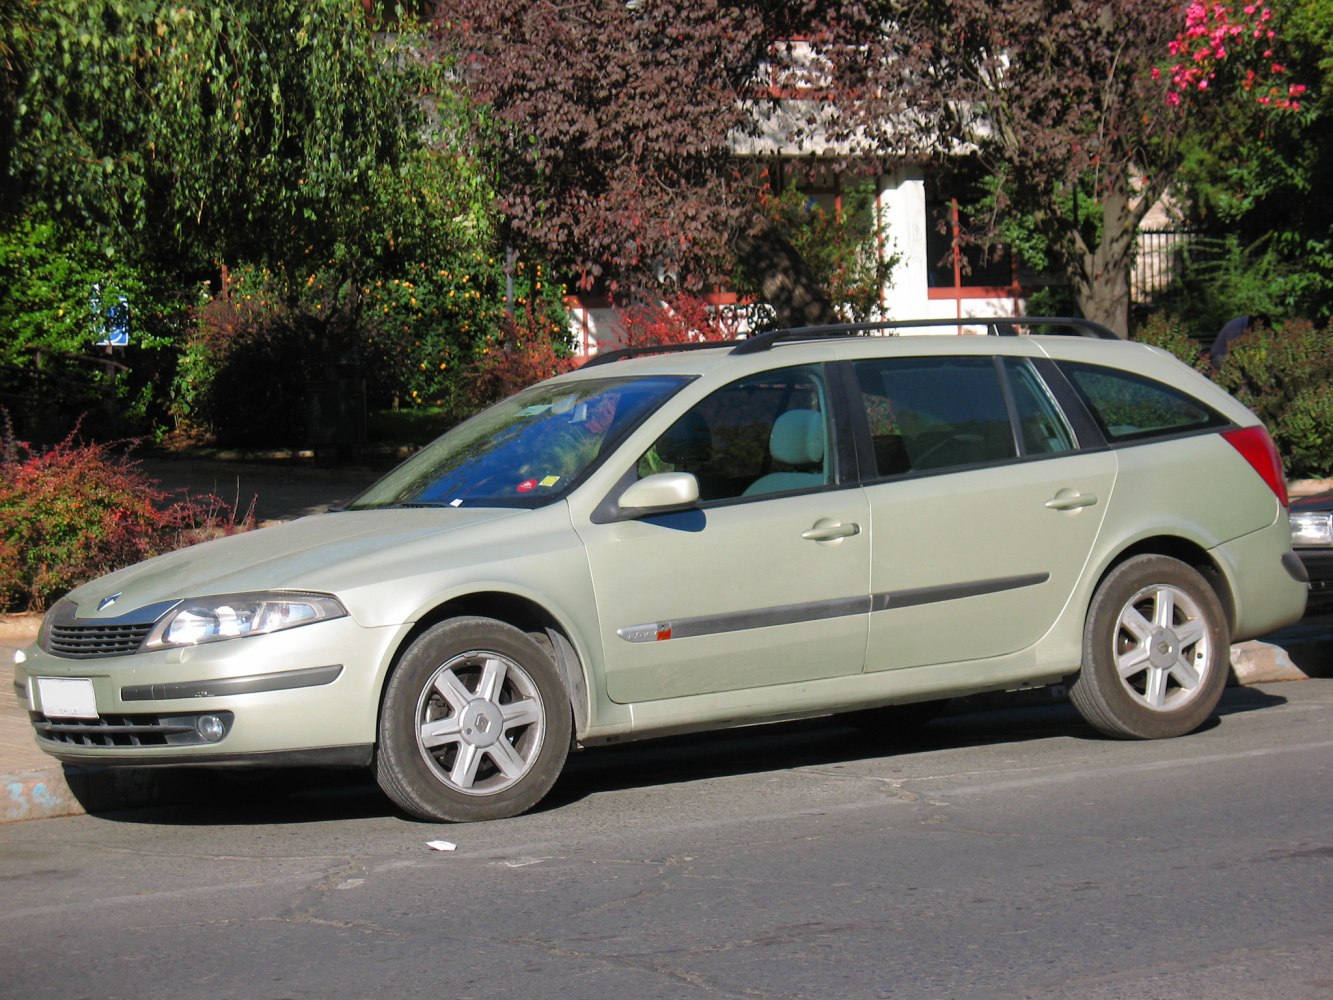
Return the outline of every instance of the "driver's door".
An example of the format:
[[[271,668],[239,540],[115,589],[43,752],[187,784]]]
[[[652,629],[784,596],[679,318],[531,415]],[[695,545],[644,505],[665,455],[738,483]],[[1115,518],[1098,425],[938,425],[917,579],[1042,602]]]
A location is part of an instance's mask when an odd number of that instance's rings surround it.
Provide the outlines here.
[[[870,545],[867,501],[860,487],[838,487],[836,452],[822,367],[802,366],[750,376],[719,390],[692,408],[639,461],[639,472],[689,471],[700,481],[701,503],[696,510],[600,524],[589,522],[576,526],[586,546],[597,602],[609,697],[627,703],[749,689],[859,673],[862,669],[868,624]]]

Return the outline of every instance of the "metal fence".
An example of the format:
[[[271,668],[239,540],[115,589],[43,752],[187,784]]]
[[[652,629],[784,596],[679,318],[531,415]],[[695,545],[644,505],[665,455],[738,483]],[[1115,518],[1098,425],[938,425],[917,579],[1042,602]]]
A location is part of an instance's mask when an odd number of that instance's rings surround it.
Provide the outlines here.
[[[1178,293],[1185,269],[1186,255],[1199,235],[1188,230],[1141,230],[1137,233],[1135,259],[1131,272],[1131,301],[1135,307],[1159,306],[1171,301]]]

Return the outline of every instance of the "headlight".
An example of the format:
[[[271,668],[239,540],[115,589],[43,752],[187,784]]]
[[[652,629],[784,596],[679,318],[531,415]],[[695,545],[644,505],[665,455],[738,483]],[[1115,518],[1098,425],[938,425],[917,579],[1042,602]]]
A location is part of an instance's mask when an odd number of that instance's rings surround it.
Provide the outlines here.
[[[1333,546],[1333,513],[1314,511],[1290,513],[1290,523],[1293,546]]]
[[[272,592],[227,595],[184,600],[155,624],[142,647],[147,650],[197,644],[273,632],[345,616],[348,612],[335,597],[321,594]]]

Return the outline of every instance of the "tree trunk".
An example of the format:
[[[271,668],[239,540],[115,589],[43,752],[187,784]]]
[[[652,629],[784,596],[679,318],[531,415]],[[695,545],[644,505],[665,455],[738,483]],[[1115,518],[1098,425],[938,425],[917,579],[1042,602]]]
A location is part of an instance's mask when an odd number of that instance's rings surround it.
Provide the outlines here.
[[[1086,255],[1083,265],[1071,276],[1074,296],[1080,313],[1084,318],[1103,324],[1124,340],[1129,337],[1129,260],[1113,264],[1105,261],[1104,244],[1094,253]]]
[[[795,248],[772,220],[762,216],[757,216],[734,240],[737,257],[750,280],[759,288],[761,300],[774,310],[779,329],[833,323],[837,318],[829,298]]]
[[[1103,324],[1125,340],[1129,335],[1130,305],[1130,268],[1133,261],[1138,225],[1147,207],[1145,203],[1151,194],[1144,191],[1137,200],[1132,199],[1122,185],[1117,185],[1105,194],[1102,201],[1102,228],[1100,242],[1094,247],[1080,246],[1067,265],[1076,302],[1083,317]]]

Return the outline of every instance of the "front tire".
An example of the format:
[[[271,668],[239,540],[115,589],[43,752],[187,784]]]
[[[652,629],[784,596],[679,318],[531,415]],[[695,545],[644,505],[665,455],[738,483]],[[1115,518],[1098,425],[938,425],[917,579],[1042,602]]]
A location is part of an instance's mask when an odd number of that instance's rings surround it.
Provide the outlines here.
[[[1202,575],[1188,565],[1166,556],[1134,556],[1110,572],[1095,594],[1085,623],[1082,669],[1070,689],[1070,699],[1087,722],[1102,733],[1117,738],[1151,739],[1176,737],[1191,732],[1212,715],[1226,685],[1229,667],[1229,627],[1218,597]]]
[[[570,704],[558,672],[549,655],[528,635],[509,625],[489,618],[455,618],[430,628],[412,643],[389,679],[382,701],[375,763],[378,782],[385,793],[409,814],[422,819],[462,822],[508,818],[530,809],[546,795],[559,775],[569,750],[572,724]]]

